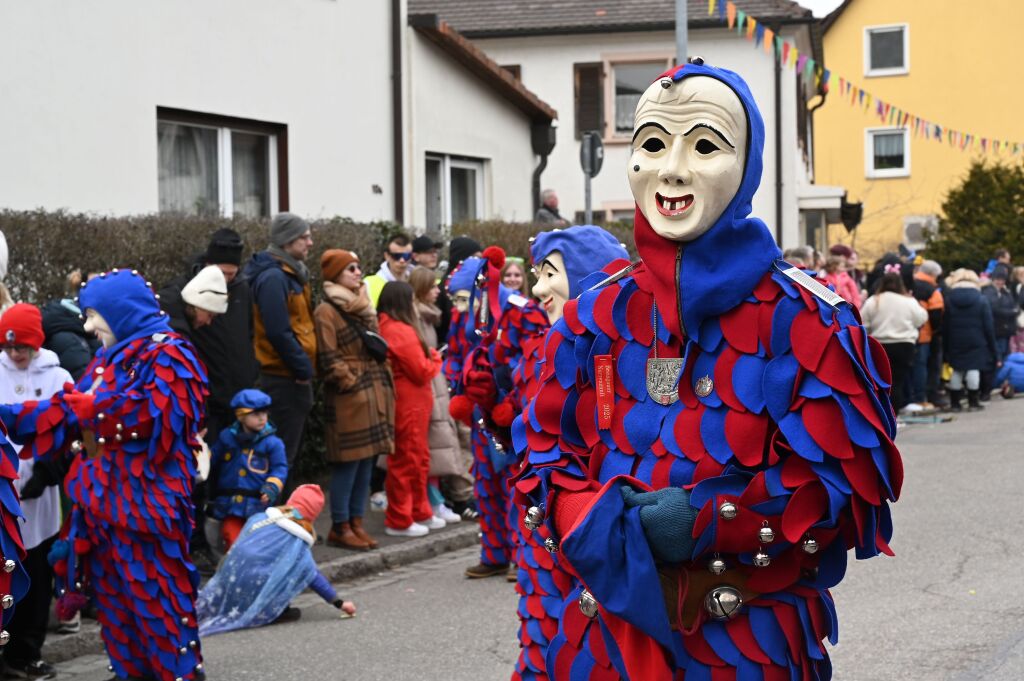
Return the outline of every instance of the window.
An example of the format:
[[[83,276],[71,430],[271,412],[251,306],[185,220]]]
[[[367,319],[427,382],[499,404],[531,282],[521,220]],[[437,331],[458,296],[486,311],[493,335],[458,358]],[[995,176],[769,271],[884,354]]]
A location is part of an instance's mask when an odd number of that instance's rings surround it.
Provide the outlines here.
[[[252,217],[267,217],[278,211],[287,209],[287,126],[171,109],[157,108],[158,181],[159,211],[192,215],[214,215]]]
[[[582,132],[599,131],[603,136],[604,124],[604,93],[604,75],[602,63],[576,63],[574,67],[575,136],[577,140],[582,139]]]
[[[865,171],[868,178],[908,177],[910,173],[910,151],[908,130],[904,128],[878,128],[867,130],[865,140]]]
[[[428,231],[439,231],[452,225],[483,218],[483,184],[484,164],[481,160],[437,154],[428,154],[425,161],[426,227]]]
[[[610,132],[615,136],[628,136],[632,135],[635,110],[641,96],[659,75],[667,69],[667,63],[664,59],[660,61],[612,64],[611,70],[614,89],[612,107],[614,126]]]
[[[897,25],[870,27],[865,28],[864,39],[864,52],[865,76],[880,76],[901,75],[909,73],[909,26],[905,24]]]

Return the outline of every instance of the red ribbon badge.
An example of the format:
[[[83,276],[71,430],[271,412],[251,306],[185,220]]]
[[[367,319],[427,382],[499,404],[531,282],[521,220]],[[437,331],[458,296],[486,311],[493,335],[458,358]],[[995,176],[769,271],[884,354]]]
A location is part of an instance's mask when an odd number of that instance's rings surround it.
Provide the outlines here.
[[[611,429],[615,394],[613,360],[612,355],[599,355],[594,357],[597,400],[597,421],[599,429]]]

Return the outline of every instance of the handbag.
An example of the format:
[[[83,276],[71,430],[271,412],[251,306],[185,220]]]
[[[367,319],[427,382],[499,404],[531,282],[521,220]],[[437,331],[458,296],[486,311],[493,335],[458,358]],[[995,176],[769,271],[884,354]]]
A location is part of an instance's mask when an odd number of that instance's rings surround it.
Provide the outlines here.
[[[342,317],[354,328],[361,339],[369,355],[378,363],[383,364],[387,358],[388,344],[386,340],[377,333],[369,330],[353,316],[335,306]]]

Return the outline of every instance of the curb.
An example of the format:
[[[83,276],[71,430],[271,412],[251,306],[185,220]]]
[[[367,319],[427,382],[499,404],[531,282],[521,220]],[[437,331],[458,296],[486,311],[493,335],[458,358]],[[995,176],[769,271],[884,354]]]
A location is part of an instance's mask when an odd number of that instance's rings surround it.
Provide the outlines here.
[[[478,543],[479,527],[478,522],[467,522],[464,526],[424,537],[413,539],[372,551],[345,556],[318,564],[319,569],[331,583],[350,581],[432,558],[441,554],[470,547]],[[83,619],[81,629],[78,633],[61,635],[49,631],[41,655],[47,662],[58,663],[86,655],[105,653],[99,633],[101,628],[95,621]]]

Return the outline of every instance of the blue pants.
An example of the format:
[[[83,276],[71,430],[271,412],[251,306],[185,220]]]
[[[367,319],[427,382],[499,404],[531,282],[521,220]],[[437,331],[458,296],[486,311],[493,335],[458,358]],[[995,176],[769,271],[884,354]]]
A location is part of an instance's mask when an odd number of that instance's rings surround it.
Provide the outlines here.
[[[375,460],[371,457],[354,461],[339,463],[333,465],[329,488],[330,494],[330,505],[332,524],[347,522],[353,517],[364,517],[369,493],[370,480]]]
[[[916,403],[920,403],[925,402],[927,398],[928,388],[929,357],[931,348],[930,343],[917,343],[912,372],[912,389],[910,401]]]

